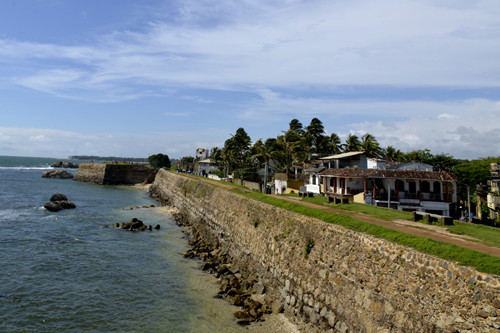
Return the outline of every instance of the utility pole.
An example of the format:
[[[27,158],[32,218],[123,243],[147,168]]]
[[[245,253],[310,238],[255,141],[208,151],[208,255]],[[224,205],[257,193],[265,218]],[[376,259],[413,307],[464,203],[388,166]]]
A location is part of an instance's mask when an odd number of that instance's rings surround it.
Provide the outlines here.
[[[263,192],[265,194],[267,194],[267,178],[268,168],[268,164],[269,163],[265,162],[265,173],[264,177]]]
[[[470,198],[469,187],[467,187],[467,191],[468,205],[468,221],[469,223],[473,222],[471,220],[471,215],[470,202]]]

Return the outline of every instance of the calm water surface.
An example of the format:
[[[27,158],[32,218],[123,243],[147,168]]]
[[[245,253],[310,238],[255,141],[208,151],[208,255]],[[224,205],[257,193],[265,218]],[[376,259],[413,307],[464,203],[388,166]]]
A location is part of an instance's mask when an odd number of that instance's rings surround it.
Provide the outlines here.
[[[200,271],[198,262],[183,258],[182,254],[188,247],[181,231],[168,215],[155,209],[129,209],[129,207],[156,204],[145,191],[123,187],[91,185],[68,180],[43,179],[41,174],[55,159],[0,157],[0,332],[243,332],[248,330],[237,326],[232,314],[236,309],[224,301],[213,297],[218,290],[214,278]],[[150,225],[160,224],[161,231],[133,233],[106,227],[117,222],[128,221],[135,216]],[[42,206],[56,192],[64,193],[78,208],[54,213],[46,211]]]

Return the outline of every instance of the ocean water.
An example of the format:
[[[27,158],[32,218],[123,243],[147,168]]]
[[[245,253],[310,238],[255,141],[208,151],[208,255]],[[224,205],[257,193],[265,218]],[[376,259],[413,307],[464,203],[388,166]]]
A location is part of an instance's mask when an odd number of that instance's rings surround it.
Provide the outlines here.
[[[0,156],[0,332],[249,332],[246,328],[239,327],[232,315],[236,308],[224,301],[213,297],[218,291],[215,278],[198,270],[200,262],[183,258],[182,253],[188,249],[187,240],[168,214],[157,209],[130,209],[130,207],[157,204],[144,190],[127,187],[94,185],[67,180],[45,179],[40,176],[56,159],[7,157]],[[108,227],[112,224],[129,220],[135,216],[150,225],[160,224],[161,230],[150,232],[129,232]],[[64,193],[78,208],[55,213],[46,211],[42,206],[56,192]]]

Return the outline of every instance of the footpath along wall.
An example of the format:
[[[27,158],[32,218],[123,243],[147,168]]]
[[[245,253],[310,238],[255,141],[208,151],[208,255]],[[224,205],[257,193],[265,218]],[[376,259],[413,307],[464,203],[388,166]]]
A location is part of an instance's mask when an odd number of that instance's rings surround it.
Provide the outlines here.
[[[205,238],[230,255],[235,263],[252,271],[266,288],[266,293],[283,302],[285,315],[296,322],[306,322],[322,331],[357,332],[442,332],[455,331],[480,332],[500,332],[500,278],[421,253],[409,248],[294,213],[259,202],[197,180],[160,170],[151,188],[151,194],[162,202],[178,208],[181,212]]]
[[[75,175],[74,180],[84,182],[107,185],[121,185],[143,183],[149,177],[152,181],[157,170],[148,167],[144,165],[136,164],[117,164],[95,163],[85,163],[80,165]]]

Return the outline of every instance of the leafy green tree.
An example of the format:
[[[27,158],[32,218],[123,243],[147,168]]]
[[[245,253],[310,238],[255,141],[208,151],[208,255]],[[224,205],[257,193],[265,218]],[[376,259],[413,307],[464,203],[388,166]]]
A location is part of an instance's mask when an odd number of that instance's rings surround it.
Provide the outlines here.
[[[490,163],[500,163],[500,157],[489,157],[487,158],[479,159],[465,162],[455,165],[452,170],[457,177],[458,191],[459,198],[463,200],[467,198],[467,188],[469,188],[471,194],[475,192],[476,188],[476,185],[482,184],[486,184],[490,176]]]
[[[170,160],[168,156],[169,155],[159,153],[159,154],[152,155],[148,157],[148,161],[151,166],[155,168],[170,168],[171,164]]]
[[[404,154],[403,157],[403,161],[401,162],[412,162],[414,161],[423,163],[432,164],[433,155],[431,154],[429,149],[425,149],[423,150],[415,150]]]
[[[192,171],[193,169],[193,167],[194,157],[191,156],[181,157],[179,164],[179,168],[186,171]]]
[[[455,166],[461,163],[460,162],[460,161],[452,157],[451,155],[447,154],[437,154],[432,157],[430,165],[431,164],[435,166],[439,166],[442,169],[446,170],[450,170]]]
[[[386,158],[389,158],[391,161],[400,162],[403,160],[403,155],[404,155],[400,150],[395,148],[392,146],[388,146],[388,147],[382,150],[382,156]]]

